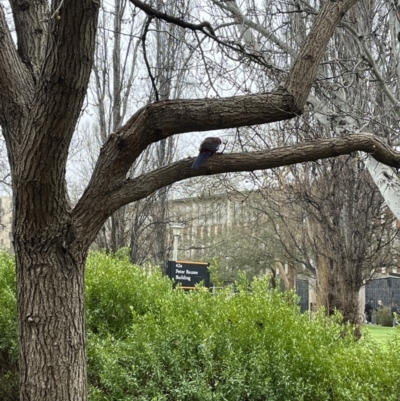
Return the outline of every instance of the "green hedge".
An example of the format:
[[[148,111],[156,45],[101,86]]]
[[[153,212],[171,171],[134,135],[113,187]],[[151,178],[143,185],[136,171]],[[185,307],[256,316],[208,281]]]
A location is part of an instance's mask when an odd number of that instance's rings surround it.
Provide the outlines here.
[[[89,359],[90,399],[94,401],[129,400],[280,400],[398,400],[400,381],[398,374],[400,362],[393,358],[395,343],[384,349],[366,339],[357,343],[351,333],[353,328],[339,324],[341,316],[326,319],[321,312],[311,322],[307,314],[300,315],[295,294],[270,291],[268,280],[254,280],[251,284],[244,282],[238,286],[239,292],[234,295],[230,289],[213,296],[205,289],[189,292],[172,289],[168,279],[157,274],[147,277],[139,267],[130,265],[128,261],[118,261],[100,254],[92,254],[88,262],[87,289],[88,320],[90,324],[88,355]]]
[[[15,265],[14,259],[6,253],[0,251],[0,400],[15,401],[19,399],[18,392],[18,365],[17,361],[18,357],[17,340],[17,322],[16,299],[16,288]]]
[[[340,325],[340,315],[329,319],[318,313],[311,321],[307,314],[300,315],[295,294],[270,291],[268,280],[255,280],[250,284],[244,281],[237,286],[239,291],[234,295],[229,288],[215,296],[205,289],[189,292],[172,289],[170,281],[159,273],[147,276],[140,267],[133,266],[126,260],[118,260],[100,253],[92,253],[87,261],[86,294],[88,337],[88,369],[90,401],[115,401],[150,400],[167,401],[226,400],[231,401],[260,400],[279,401],[296,400],[341,401],[398,400],[400,392],[400,361],[394,357],[400,344],[398,339],[384,348],[366,338],[358,342],[353,339],[351,327]],[[15,300],[15,279],[11,258],[1,256],[0,261],[0,351],[10,356],[10,360],[15,362],[16,351]],[[0,386],[0,399],[11,400],[10,391]],[[0,383],[14,383],[13,379],[9,380],[3,374]]]

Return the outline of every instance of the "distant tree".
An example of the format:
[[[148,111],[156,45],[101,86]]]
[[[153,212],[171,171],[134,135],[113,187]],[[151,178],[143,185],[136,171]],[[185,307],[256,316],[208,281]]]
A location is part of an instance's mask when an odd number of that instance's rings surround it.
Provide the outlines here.
[[[319,69],[313,90],[308,94],[305,117],[273,128],[269,136],[253,128],[251,135],[241,135],[248,129],[236,131],[235,141],[248,150],[267,144],[278,148],[284,143],[288,144],[355,133],[368,132],[377,136],[390,145],[399,145],[400,139],[397,121],[400,117],[398,60],[400,47],[398,36],[400,24],[397,2],[377,0],[356,3],[341,24],[342,29],[336,30]],[[231,78],[230,84],[241,91],[268,91],[272,83],[279,86],[286,78],[286,64],[299,55],[315,15],[319,12],[320,2],[313,1],[277,2],[267,2],[262,4],[249,0],[239,3],[235,1],[223,2],[212,0],[213,5],[221,10],[216,20],[227,19],[232,22],[222,28],[225,36],[234,38],[234,43],[240,43],[246,50],[248,59],[257,58],[257,63],[246,63],[246,78],[241,80],[237,74]],[[369,156],[364,158],[364,164],[392,212],[400,221],[400,180],[390,167]],[[307,125],[304,129],[285,133],[288,127]],[[279,141],[284,136],[285,142]],[[277,138],[273,133],[279,133]]]
[[[149,32],[150,18],[139,24],[140,17],[129,8],[129,2],[125,1],[115,0],[113,5],[101,10],[98,41],[93,69],[93,78],[89,88],[94,101],[97,117],[97,126],[94,143],[103,144],[109,136],[114,131],[126,120],[126,116],[132,107],[129,105],[135,94],[134,79],[144,67],[149,75],[151,84],[146,87],[141,95],[147,97],[149,103],[179,97],[184,87],[186,74],[184,45],[186,32],[174,25],[161,26],[161,22],[156,19],[154,32]],[[103,226],[95,241],[99,247],[115,253],[120,247],[131,246],[131,262],[138,263],[151,262],[156,264],[165,261],[167,244],[166,229],[168,221],[168,187],[163,187],[141,202],[137,202],[129,207],[123,206],[112,214]],[[174,159],[176,138],[170,137],[151,145],[130,169],[128,176],[132,178],[153,168],[158,168],[168,164]],[[190,5],[172,2],[168,7],[168,12],[173,14],[186,13]],[[162,9],[162,2],[157,1],[157,9]],[[93,132],[86,133],[93,137]],[[123,28],[128,25],[128,30]]]
[[[193,260],[204,260],[208,261],[215,260],[218,267],[219,280],[225,283],[232,283],[239,279],[240,274],[245,273],[248,279],[265,275],[271,275],[271,283],[275,286],[277,273],[281,276],[283,285],[289,289],[290,285],[284,266],[286,264],[285,253],[280,242],[280,237],[275,234],[274,227],[266,213],[259,207],[261,202],[265,203],[259,192],[245,192],[239,193],[209,197],[201,198],[204,204],[201,208],[201,201],[192,203],[192,218],[187,220],[177,217],[181,222],[187,226],[186,233],[181,241],[181,250],[185,257],[189,257]]]
[[[267,205],[264,210],[275,225],[275,231],[281,240],[282,247],[288,259],[308,270],[316,279],[319,305],[324,305],[330,314],[336,309],[340,310],[346,320],[356,323],[359,306],[358,294],[365,282],[371,279],[375,269],[384,266],[394,266],[398,256],[398,249],[395,245],[397,234],[396,221],[362,163],[357,157],[342,156],[340,157],[321,161],[317,164],[305,165],[301,168],[289,168],[286,175],[291,177],[276,195],[269,190],[265,194],[265,201]]]

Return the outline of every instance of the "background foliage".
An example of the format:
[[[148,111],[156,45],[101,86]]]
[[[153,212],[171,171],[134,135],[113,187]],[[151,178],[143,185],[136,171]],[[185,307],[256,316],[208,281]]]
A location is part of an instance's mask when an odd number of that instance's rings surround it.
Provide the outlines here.
[[[376,321],[378,325],[381,325],[387,327],[392,327],[393,325],[393,315],[390,307],[386,307],[376,312]]]
[[[120,259],[93,252],[88,259],[86,279],[88,342],[88,370],[91,401],[165,400],[267,400],[397,400],[400,388],[400,361],[392,356],[399,345],[398,337],[384,348],[364,337],[362,341],[354,341],[351,327],[340,325],[341,315],[328,319],[319,313],[311,321],[308,315],[299,313],[296,296],[290,292],[284,293],[270,289],[267,278],[247,282],[243,275],[237,284],[238,292],[234,294],[229,288],[215,295],[203,288],[188,293],[181,290],[173,290],[170,281],[159,273],[148,275],[139,267],[130,264],[127,258]],[[13,259],[3,253],[0,257],[0,350],[2,357],[0,375],[0,399],[10,400],[17,399],[15,278]]]
[[[17,371],[18,367],[17,328],[16,289],[15,265],[14,259],[5,253],[0,252],[0,399],[10,401],[18,400],[18,375]]]

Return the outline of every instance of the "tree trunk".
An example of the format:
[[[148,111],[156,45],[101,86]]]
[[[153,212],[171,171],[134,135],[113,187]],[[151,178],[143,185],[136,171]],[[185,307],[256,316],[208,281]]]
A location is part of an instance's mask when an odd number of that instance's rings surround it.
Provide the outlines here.
[[[318,290],[318,304],[324,306],[328,315],[333,315],[336,310],[341,311],[344,321],[354,324],[358,324],[358,296],[362,283],[361,267],[352,272],[346,265],[336,266],[334,261],[327,261],[323,257],[318,260],[319,265]]]
[[[86,400],[87,396],[85,342],[84,287],[84,266],[88,247],[76,247],[68,205],[62,189],[58,191],[58,196],[54,196],[54,188],[23,178],[14,182],[14,242],[16,258],[17,280],[17,292],[19,335],[20,401],[49,401]]]
[[[30,241],[21,236],[16,241],[18,292],[20,388],[21,401],[85,400],[87,391],[86,374],[84,299],[84,260],[81,255],[75,256],[61,246],[60,239],[48,238],[43,241]]]

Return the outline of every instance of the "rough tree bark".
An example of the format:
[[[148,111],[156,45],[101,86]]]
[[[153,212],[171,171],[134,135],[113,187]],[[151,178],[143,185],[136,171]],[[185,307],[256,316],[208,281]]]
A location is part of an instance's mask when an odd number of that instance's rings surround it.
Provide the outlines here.
[[[82,247],[74,234],[73,218],[67,199],[65,172],[69,144],[84,100],[92,65],[99,3],[95,1],[71,1],[56,11],[60,3],[55,1],[50,11],[46,1],[25,2],[16,0],[11,2],[18,39],[18,51],[15,46],[6,23],[4,12],[0,7],[0,121],[8,149],[13,182],[14,210],[13,232],[17,266],[18,293],[20,390],[21,400],[85,400],[86,385],[84,307],[84,265],[87,247]]]
[[[325,1],[284,86],[274,93],[223,99],[181,100],[160,102],[141,109],[124,125],[113,133],[102,148],[92,177],[82,197],[72,210],[68,202],[65,178],[68,149],[85,95],[93,62],[99,2],[95,0],[54,0],[49,11],[47,1],[11,0],[18,41],[18,50],[14,44],[1,7],[0,15],[0,123],[7,144],[12,173],[14,202],[14,241],[17,262],[21,400],[53,401],[86,400],[87,394],[85,359],[84,298],[84,265],[88,249],[105,220],[119,208],[173,182],[198,175],[266,168],[361,150],[373,153],[375,158],[400,167],[400,157],[373,137],[361,135],[283,149],[239,155],[220,155],[196,171],[189,169],[193,159],[181,161],[131,180],[125,180],[128,170],[137,157],[151,144],[175,134],[266,123],[294,117],[301,113],[329,39],[344,14],[357,0]]]

